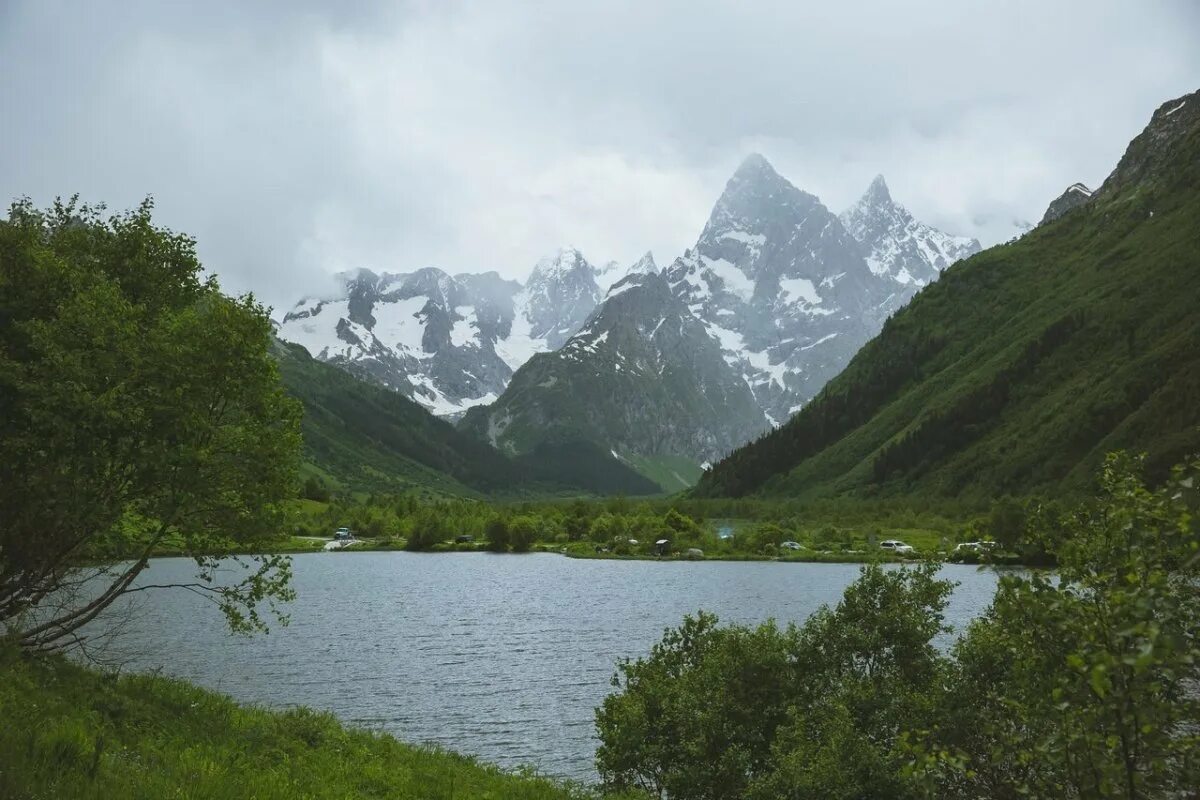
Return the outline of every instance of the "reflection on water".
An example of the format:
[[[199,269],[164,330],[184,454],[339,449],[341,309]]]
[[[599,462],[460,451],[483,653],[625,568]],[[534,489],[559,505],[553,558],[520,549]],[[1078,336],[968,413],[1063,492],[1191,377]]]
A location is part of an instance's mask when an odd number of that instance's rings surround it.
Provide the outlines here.
[[[617,659],[645,654],[665,629],[700,609],[716,613],[726,622],[802,621],[822,603],[834,603],[859,570],[856,565],[735,562],[671,562],[576,560],[553,555],[325,553],[296,556],[293,563],[298,600],[290,606],[291,626],[252,638],[229,636],[217,611],[196,596],[180,591],[145,593],[139,610],[113,648],[135,669],[157,669],[230,694],[239,700],[275,706],[306,705],[331,711],[349,723],[386,730],[410,742],[432,742],[506,766],[531,765],[548,774],[593,780],[593,711],[607,693]],[[942,574],[959,582],[947,613],[947,622],[960,627],[987,607],[996,586],[996,573],[952,564]],[[187,578],[194,564],[186,559],[160,559],[140,579],[147,583],[168,583]]]

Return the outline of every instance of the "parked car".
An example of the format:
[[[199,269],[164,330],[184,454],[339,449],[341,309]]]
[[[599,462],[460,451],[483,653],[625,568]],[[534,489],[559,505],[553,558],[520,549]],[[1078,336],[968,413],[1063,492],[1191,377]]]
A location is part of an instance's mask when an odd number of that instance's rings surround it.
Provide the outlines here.
[[[905,555],[914,553],[915,551],[913,547],[899,540],[889,540],[880,541],[879,548],[893,552]]]
[[[352,532],[347,527],[341,527],[336,530],[333,536],[334,540],[348,540],[354,538]]]
[[[978,553],[990,551],[997,547],[996,542],[986,541],[972,541],[958,544],[953,551],[960,554],[971,552]]]
[[[796,551],[800,550],[805,549],[804,546],[797,542],[793,541],[783,541],[780,546],[781,548]]]

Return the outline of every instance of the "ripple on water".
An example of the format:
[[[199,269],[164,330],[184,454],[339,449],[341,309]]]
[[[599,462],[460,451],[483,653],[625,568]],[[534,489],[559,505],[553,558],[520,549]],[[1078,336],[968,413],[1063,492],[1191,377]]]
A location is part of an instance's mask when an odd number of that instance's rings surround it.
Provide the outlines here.
[[[525,763],[553,775],[593,781],[594,709],[611,690],[610,679],[619,658],[645,655],[666,629],[699,609],[713,611],[726,622],[802,621],[822,603],[834,603],[859,571],[857,565],[738,562],[672,562],[577,560],[550,555],[501,556],[486,554],[339,553],[298,555],[292,564],[298,599],[289,609],[293,623],[265,637],[231,637],[204,604],[189,593],[162,593],[143,605],[126,635],[112,646],[136,668],[155,668],[231,694],[239,700],[284,707],[301,704],[329,710],[352,724],[391,732],[405,740],[450,747],[511,768]],[[947,622],[960,629],[992,600],[997,574],[972,567],[947,566],[946,575],[959,582],[947,612]],[[143,579],[159,582],[184,576],[192,566],[186,559],[156,559]]]

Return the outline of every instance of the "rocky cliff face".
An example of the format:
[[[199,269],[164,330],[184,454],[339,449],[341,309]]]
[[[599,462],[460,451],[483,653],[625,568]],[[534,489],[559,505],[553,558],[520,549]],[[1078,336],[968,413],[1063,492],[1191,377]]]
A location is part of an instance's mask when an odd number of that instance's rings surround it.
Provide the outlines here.
[[[525,453],[544,442],[580,439],[598,443],[619,456],[684,456],[699,462],[716,458],[768,428],[765,420],[742,376],[729,366],[718,343],[675,295],[664,278],[653,271],[634,271],[615,285],[587,323],[557,351],[536,356],[519,370],[500,399],[490,406],[471,409],[460,426],[509,453]]]
[[[864,248],[815,196],[801,191],[779,176],[764,158],[754,154],[745,160],[728,182],[696,244],[666,269],[665,276],[675,294],[721,346],[725,360],[742,375],[769,424],[780,424],[834,375],[874,328],[872,284],[877,282],[866,266]]]
[[[1094,192],[1082,183],[1074,183],[1049,205],[1039,225],[1044,225],[1059,218],[1070,211],[1088,203],[1092,198]]]
[[[937,278],[938,274],[948,266],[980,251],[980,243],[972,238],[949,235],[915,219],[906,208],[893,200],[883,176],[878,175],[859,201],[839,217],[846,229],[867,249],[866,261],[873,275],[883,278],[889,293],[876,305],[877,316],[886,317],[906,303],[918,290]]]
[[[1125,187],[1149,181],[1157,182],[1170,179],[1172,175],[1177,174],[1180,157],[1191,145],[1200,117],[1200,90],[1162,104],[1154,113],[1149,124],[1129,145],[1116,167],[1096,192],[1097,197],[1113,194]]]
[[[763,157],[753,154],[742,164],[727,185],[695,247],[665,270],[674,291],[720,343],[728,361],[741,372],[769,423],[780,424],[812,397],[881,326],[883,321],[945,267],[980,250],[977,240],[947,235],[914,219],[906,209],[893,201],[882,176],[876,178],[861,201],[839,218],[814,196],[800,190],[779,175]]]
[[[506,450],[523,453],[544,437],[582,437],[620,453],[710,460],[787,419],[822,387],[880,327],[887,314],[956,260],[979,249],[974,240],[951,237],[919,222],[892,200],[882,179],[877,179],[866,196],[848,215],[852,230],[815,198],[784,180],[761,155],[748,157],[728,182],[696,244],[660,273],[649,254],[625,272],[629,275],[612,288],[580,331],[553,355],[538,356],[521,368],[500,398],[492,406],[472,410],[462,425]]]
[[[920,222],[892,198],[882,177],[876,179],[860,201],[840,217],[780,176],[761,155],[751,155],[732,175],[693,248],[661,270],[649,252],[632,265],[595,267],[570,247],[538,262],[524,286],[491,273],[450,275],[432,268],[408,274],[357,273],[345,279],[345,292],[332,299],[300,302],[280,323],[279,337],[303,344],[317,357],[405,393],[440,414],[456,418],[480,405],[464,424],[476,434],[513,452],[523,452],[548,436],[589,439],[606,448],[649,456],[662,454],[709,460],[793,415],[837,373],[893,312],[950,264],[979,250],[977,241],[948,235]]]

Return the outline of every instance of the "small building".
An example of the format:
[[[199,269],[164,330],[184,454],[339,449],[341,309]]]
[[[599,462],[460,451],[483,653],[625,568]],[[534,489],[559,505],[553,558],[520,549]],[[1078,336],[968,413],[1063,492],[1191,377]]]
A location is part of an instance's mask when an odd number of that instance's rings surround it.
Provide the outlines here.
[[[660,556],[670,555],[670,539],[660,539],[654,542],[654,554]]]

